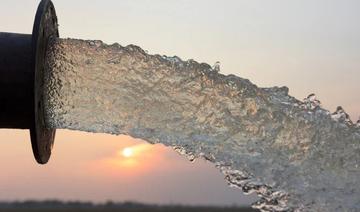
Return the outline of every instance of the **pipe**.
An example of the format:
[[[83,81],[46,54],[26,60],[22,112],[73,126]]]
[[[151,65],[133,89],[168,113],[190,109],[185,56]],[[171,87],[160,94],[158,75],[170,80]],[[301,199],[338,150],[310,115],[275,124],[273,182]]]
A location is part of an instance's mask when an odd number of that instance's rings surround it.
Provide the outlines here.
[[[55,135],[55,129],[47,129],[45,126],[43,104],[43,79],[46,49],[48,40],[53,37],[59,37],[56,13],[53,5],[50,0],[42,0],[39,5],[36,14],[32,34],[21,34],[0,32],[0,128],[23,129],[29,129],[30,133],[33,153],[36,160],[39,164],[43,164],[47,163],[50,157]]]
[[[32,121],[33,107],[33,93],[32,91],[34,87],[31,66],[31,35],[8,33],[0,33],[0,90],[0,128],[30,129]]]

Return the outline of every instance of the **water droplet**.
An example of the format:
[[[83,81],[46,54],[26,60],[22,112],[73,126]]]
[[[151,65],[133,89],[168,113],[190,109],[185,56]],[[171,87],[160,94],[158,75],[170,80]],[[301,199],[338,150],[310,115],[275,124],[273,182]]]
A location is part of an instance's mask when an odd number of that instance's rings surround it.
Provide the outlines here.
[[[304,98],[302,107],[305,109],[312,110],[319,108],[321,106],[321,102],[317,99],[315,94],[313,93],[309,94],[306,98]]]
[[[335,120],[339,122],[345,123],[345,124],[349,125],[353,125],[352,121],[351,121],[350,117],[341,106],[338,106],[335,112],[331,114],[331,117]]]
[[[313,93],[309,95],[308,94],[307,99],[311,101],[315,101],[316,99],[316,95]]]
[[[191,64],[195,63],[195,60],[191,59],[189,59],[186,61],[187,65],[191,65]]]
[[[110,46],[117,48],[121,49],[119,48],[123,47],[118,43],[116,42],[114,43]]]
[[[220,63],[218,60],[213,66],[213,68],[212,66],[213,71],[218,72],[216,73],[220,72]]]

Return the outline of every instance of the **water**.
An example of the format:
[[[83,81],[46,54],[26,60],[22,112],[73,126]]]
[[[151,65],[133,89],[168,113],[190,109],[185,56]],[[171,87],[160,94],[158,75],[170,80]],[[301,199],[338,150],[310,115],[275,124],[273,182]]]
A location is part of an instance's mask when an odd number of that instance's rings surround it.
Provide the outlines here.
[[[87,41],[70,39],[52,40],[47,56],[45,91],[46,123],[48,127],[116,134],[124,134],[143,139],[151,143],[162,143],[173,148],[191,161],[201,157],[215,164],[225,176],[230,185],[240,188],[246,193],[256,193],[262,198],[253,206],[266,211],[360,211],[360,124],[353,124],[342,108],[333,114],[322,108],[314,93],[301,101],[289,96],[287,87],[259,88],[248,80],[232,75],[219,74],[220,64],[212,66],[192,60],[184,61],[179,58],[148,54],[139,47],[132,45],[124,47],[118,44],[107,45],[99,41]]]
[[[335,112],[331,114],[331,117],[335,120],[339,122],[342,122],[349,126],[352,126],[353,124],[353,123],[350,118],[350,117],[341,106],[338,106]]]

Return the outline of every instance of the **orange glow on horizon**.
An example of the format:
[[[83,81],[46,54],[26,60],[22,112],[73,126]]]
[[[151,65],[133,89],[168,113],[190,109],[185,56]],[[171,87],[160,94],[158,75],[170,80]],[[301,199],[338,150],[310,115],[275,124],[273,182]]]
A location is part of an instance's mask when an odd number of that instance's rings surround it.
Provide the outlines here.
[[[105,176],[116,176],[120,174],[123,176],[125,175],[130,176],[137,176],[145,174],[150,171],[155,169],[165,155],[162,153],[165,151],[165,147],[158,145],[153,145],[145,143],[141,143],[130,146],[123,146],[114,151],[113,154],[108,157],[103,158],[97,160],[92,163],[92,167],[96,169],[101,171],[97,172],[107,175]]]

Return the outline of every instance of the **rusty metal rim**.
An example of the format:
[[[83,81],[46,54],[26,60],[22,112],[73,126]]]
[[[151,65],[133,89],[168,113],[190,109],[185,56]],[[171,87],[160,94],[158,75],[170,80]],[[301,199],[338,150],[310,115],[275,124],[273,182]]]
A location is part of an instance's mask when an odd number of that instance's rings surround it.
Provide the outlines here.
[[[33,119],[34,121],[30,129],[31,141],[34,157],[39,164],[43,164],[47,163],[50,157],[55,135],[55,129],[49,129],[45,127],[43,94],[45,59],[47,46],[48,42],[51,37],[59,37],[57,19],[55,9],[53,3],[49,0],[42,0],[39,5],[36,13],[32,35],[32,62],[33,60],[32,68],[34,68],[34,115]]]

